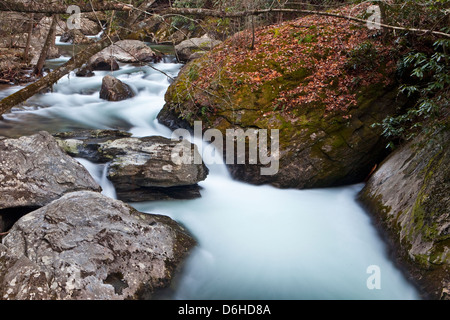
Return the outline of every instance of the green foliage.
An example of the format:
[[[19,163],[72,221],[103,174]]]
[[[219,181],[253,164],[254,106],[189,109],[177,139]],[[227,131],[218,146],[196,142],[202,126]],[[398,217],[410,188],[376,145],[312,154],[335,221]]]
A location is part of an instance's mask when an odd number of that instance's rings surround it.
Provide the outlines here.
[[[439,39],[433,45],[435,51],[431,54],[427,54],[423,52],[412,52],[406,55],[400,64],[402,68],[412,67],[410,75],[411,83],[402,85],[399,90],[408,97],[417,99],[417,103],[402,114],[394,117],[389,117],[383,120],[381,124],[384,136],[391,138],[400,138],[408,140],[422,130],[430,130],[437,126],[448,125],[448,120],[446,116],[450,107],[449,96],[450,98],[450,70],[449,66],[450,56],[448,53],[450,48],[450,40],[446,39]]]

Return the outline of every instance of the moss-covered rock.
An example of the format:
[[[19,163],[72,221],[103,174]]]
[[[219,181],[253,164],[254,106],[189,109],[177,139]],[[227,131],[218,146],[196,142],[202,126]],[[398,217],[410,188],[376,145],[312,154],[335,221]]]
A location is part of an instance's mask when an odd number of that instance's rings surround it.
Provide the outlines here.
[[[420,137],[397,150],[386,159],[370,179],[360,195],[360,200],[372,213],[378,224],[383,227],[391,243],[400,262],[406,266],[415,280],[419,284],[426,296],[436,299],[440,298],[449,299],[448,293],[450,289],[450,153],[450,130],[445,130],[437,134]]]
[[[261,176],[260,165],[228,165],[234,177],[255,184],[269,183],[279,187],[305,188],[334,186],[362,181],[376,164],[386,156],[385,142],[380,137],[379,128],[373,128],[372,124],[380,121],[397,110],[405,101],[399,99],[393,75],[395,68],[395,58],[393,52],[368,34],[367,29],[353,26],[346,20],[305,17],[297,20],[262,28],[257,31],[254,51],[249,49],[248,36],[244,33],[237,34],[200,58],[185,65],[176,80],[167,91],[166,104],[157,119],[170,127],[192,127],[195,121],[202,121],[204,129],[217,128],[225,135],[225,130],[234,128],[280,130],[280,168],[277,174],[270,176]],[[363,68],[352,68],[367,48],[378,58]]]

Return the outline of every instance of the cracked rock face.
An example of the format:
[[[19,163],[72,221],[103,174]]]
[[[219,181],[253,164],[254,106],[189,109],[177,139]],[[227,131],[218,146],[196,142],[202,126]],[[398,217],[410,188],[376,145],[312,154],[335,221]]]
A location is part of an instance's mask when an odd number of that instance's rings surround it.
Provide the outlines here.
[[[31,136],[25,136],[18,139],[0,139],[0,209],[23,207],[41,207],[69,192],[84,190],[101,191],[100,187],[82,165],[62,151],[55,139],[48,132],[41,132]]]
[[[191,156],[187,163],[174,161],[172,155],[181,145],[179,141],[173,141],[167,138],[156,136],[139,138],[131,137],[125,133],[106,130],[90,130],[71,133],[58,134],[59,143],[66,152],[72,156],[83,158],[93,162],[109,163],[108,172],[108,177],[115,187],[119,200],[135,202],[169,199],[188,199],[200,197],[198,182],[205,180],[209,172],[204,162],[196,164],[194,158],[202,159],[196,146],[190,143],[182,144],[183,148],[178,149],[184,151]]]
[[[155,291],[168,285],[177,266],[195,242],[176,222],[167,217],[140,213],[128,205],[120,201],[111,199],[96,192],[82,191],[68,194],[46,206],[22,217],[13,227],[0,246],[0,299],[109,299],[140,299],[151,298]]]

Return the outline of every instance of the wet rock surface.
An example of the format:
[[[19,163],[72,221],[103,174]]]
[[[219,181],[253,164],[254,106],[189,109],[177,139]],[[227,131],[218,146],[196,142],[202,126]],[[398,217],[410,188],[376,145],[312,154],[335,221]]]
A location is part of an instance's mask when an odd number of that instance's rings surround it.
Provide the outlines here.
[[[170,218],[156,215],[142,214],[123,202],[106,197],[97,192],[83,191],[68,194],[46,206],[23,216],[13,227],[0,246],[0,299],[89,299],[104,300],[127,299],[148,299],[158,290],[168,285],[178,265],[195,243],[189,234]]]

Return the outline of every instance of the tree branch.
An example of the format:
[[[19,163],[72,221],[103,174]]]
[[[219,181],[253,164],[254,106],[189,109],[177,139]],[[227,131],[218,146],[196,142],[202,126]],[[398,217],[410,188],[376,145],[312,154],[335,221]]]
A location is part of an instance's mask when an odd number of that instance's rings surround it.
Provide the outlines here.
[[[407,31],[415,33],[429,33],[438,36],[450,38],[450,34],[442,32],[430,30],[395,26],[379,23],[358,18],[329,12],[321,11],[294,9],[273,8],[269,9],[260,9],[250,10],[231,12],[207,9],[195,8],[169,8],[160,13],[162,14],[171,15],[169,14],[188,15],[207,17],[205,16],[213,17],[234,18],[271,13],[294,13],[316,15],[326,16],[340,18],[364,24],[369,22],[373,25],[388,29],[402,31]]]
[[[26,13],[34,13],[57,14],[63,14],[67,13],[68,5],[54,3],[50,4],[44,2],[42,3],[36,1],[30,3],[24,2],[26,3],[10,0],[0,0],[0,11],[12,11]],[[133,9],[133,6],[125,4],[113,2],[102,2],[93,4],[80,2],[81,3],[77,4],[81,12],[104,11],[114,10],[119,11],[129,11]]]

